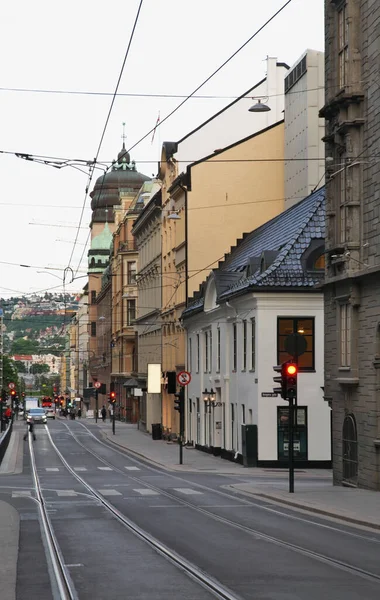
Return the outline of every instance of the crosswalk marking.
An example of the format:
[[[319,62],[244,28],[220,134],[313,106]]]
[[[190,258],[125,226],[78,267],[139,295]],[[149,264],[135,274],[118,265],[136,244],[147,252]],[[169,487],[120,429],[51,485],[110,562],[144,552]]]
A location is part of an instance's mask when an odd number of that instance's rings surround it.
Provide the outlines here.
[[[134,489],[133,491],[145,496],[148,496],[159,495],[159,492],[156,491],[151,489],[141,488],[143,489]]]
[[[73,496],[77,496],[77,493],[73,490],[57,490],[56,492],[58,496],[65,497]]]
[[[116,490],[112,489],[98,489],[98,492],[103,495],[106,496],[121,496],[122,494]]]
[[[114,470],[110,467],[98,467],[99,470],[107,471],[111,471]]]
[[[133,466],[126,466],[125,469],[128,470],[132,471],[136,471],[141,470],[137,467]]]
[[[48,472],[58,472],[59,470],[59,468],[55,468],[57,467],[53,468],[46,468],[45,470]]]
[[[29,490],[18,490],[16,491],[12,491],[12,498],[27,497],[31,497],[31,491]]]
[[[87,468],[83,467],[74,467],[74,471],[80,471],[78,472],[87,471]]]
[[[183,494],[188,495],[198,495],[203,493],[201,492],[193,489],[187,488],[172,488],[176,491]]]

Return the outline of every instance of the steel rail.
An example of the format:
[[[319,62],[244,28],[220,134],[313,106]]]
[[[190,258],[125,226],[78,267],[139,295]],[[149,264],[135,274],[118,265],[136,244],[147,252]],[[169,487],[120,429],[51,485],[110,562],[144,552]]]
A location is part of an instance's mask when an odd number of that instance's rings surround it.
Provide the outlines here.
[[[71,432],[72,436],[79,445],[105,465],[111,467],[115,471],[126,477],[135,481],[175,501],[180,504],[205,515],[217,521],[266,541],[285,548],[308,557],[330,565],[359,576],[368,580],[380,583],[380,575],[370,572],[345,562],[323,554],[297,545],[264,533],[255,529],[241,524],[216,514],[205,508],[196,505],[154,485],[134,476],[129,475],[102,457],[92,450],[88,449],[83,443],[79,441],[73,432]],[[210,488],[206,488],[210,491],[216,492]]]
[[[63,464],[66,468],[112,515],[124,526],[138,537],[144,541],[157,552],[183,571],[194,580],[208,591],[212,593],[220,600],[242,600],[241,596],[237,596],[233,592],[183,557],[169,548],[136,524],[124,515],[72,469],[54,442],[46,424],[45,426],[48,437],[51,444]]]
[[[31,465],[37,503],[41,518],[41,522],[54,575],[60,597],[60,600],[78,600],[78,596],[67,572],[57,540],[46,508],[38,475],[33,447],[32,437],[29,432],[28,439],[31,461]]]
[[[329,530],[351,537],[371,542],[371,543],[380,544],[380,537],[376,538],[341,529],[337,527],[288,513],[275,508],[246,499],[247,495],[245,492],[237,492],[233,490],[227,492],[212,488],[197,482],[192,482],[193,486],[216,494],[223,497],[233,500],[237,499],[248,506],[254,507],[264,511],[283,516],[289,519],[309,524],[320,528]],[[105,442],[96,437],[83,423],[78,423],[81,427],[85,429],[92,438],[98,443],[106,448],[113,451],[139,465],[156,473],[162,473],[162,469],[167,476],[182,482],[187,483],[189,481],[178,475],[168,471],[163,467],[159,468],[150,465],[145,457],[137,458],[135,453],[127,449],[123,449],[117,444],[109,440]],[[280,508],[297,511],[299,507],[285,506]],[[316,514],[314,517],[321,519],[329,519],[329,516]],[[355,523],[341,523],[354,529]],[[71,430],[66,423],[62,423],[67,427],[69,433],[73,435]],[[303,508],[302,511],[307,512],[308,508]],[[336,521],[339,517],[330,517]],[[106,463],[115,468],[111,463]],[[378,534],[377,530],[373,533]],[[366,528],[371,529],[369,525]]]

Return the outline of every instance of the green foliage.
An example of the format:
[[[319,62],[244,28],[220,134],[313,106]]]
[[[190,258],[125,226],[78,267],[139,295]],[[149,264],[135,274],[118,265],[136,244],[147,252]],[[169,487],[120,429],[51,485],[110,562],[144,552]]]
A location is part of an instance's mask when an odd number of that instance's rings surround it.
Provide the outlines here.
[[[22,361],[14,361],[14,364],[19,374],[20,373],[27,373],[27,369],[25,365]]]
[[[36,364],[31,365],[30,369],[30,373],[34,374],[38,374],[49,373],[50,371],[49,365],[45,364],[40,364],[36,363]]]
[[[14,361],[7,355],[3,355],[2,360],[3,358],[3,387],[6,388],[10,382],[14,382],[17,388],[19,380],[17,369],[15,365],[15,361]]]
[[[14,340],[11,346],[11,352],[14,354],[25,355],[38,354],[39,349],[39,345],[37,341],[33,340],[20,338],[21,339]]]

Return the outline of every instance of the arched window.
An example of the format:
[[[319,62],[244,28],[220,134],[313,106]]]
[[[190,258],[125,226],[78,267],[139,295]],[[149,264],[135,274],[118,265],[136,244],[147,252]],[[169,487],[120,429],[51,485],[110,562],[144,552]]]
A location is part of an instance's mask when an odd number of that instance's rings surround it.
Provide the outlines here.
[[[324,253],[319,256],[319,257],[315,259],[313,267],[313,270],[324,270],[325,268],[325,255]]]
[[[342,449],[343,449],[342,457],[343,461],[343,479],[351,483],[355,484],[357,483],[358,469],[358,455],[357,432],[356,423],[354,415],[350,414],[345,417],[343,424]]]

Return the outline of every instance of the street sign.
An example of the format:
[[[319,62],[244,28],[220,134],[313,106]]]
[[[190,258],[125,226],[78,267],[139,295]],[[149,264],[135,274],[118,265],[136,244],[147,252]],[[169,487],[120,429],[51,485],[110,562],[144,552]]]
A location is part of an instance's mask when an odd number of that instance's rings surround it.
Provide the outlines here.
[[[94,383],[94,387],[96,388],[100,388],[102,384],[100,383],[102,382],[97,381]]]
[[[15,383],[11,382],[8,384],[8,388],[12,390],[13,389],[15,388]]]
[[[278,394],[274,392],[273,393],[271,392],[262,392],[261,395],[261,397],[266,397],[273,398],[273,397],[277,398],[278,396]]]
[[[304,354],[307,348],[307,340],[303,335],[298,333],[294,333],[287,336],[284,343],[284,347],[286,352],[293,357],[296,358]]]
[[[191,379],[191,375],[190,373],[186,371],[182,371],[177,374],[177,382],[182,386],[186,386],[190,383]]]

